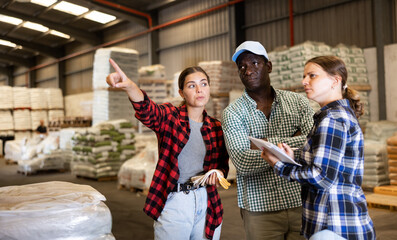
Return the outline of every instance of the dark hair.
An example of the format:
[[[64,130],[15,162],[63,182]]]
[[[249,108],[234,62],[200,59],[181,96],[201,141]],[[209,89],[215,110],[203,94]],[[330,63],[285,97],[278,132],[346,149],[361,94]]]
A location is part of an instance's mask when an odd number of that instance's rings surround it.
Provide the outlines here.
[[[341,89],[343,98],[349,99],[350,104],[353,109],[356,116],[358,119],[364,112],[363,105],[360,101],[359,95],[357,91],[347,86],[347,79],[348,75],[346,67],[344,61],[339,58],[335,56],[318,56],[320,57],[315,57],[307,61],[305,65],[309,63],[313,63],[318,65],[326,72],[331,76],[340,76],[342,79]]]
[[[209,85],[210,83],[210,79],[208,75],[201,67],[197,66],[193,66],[185,69],[180,73],[178,80],[178,85],[180,90],[183,90],[185,81],[187,76],[191,74],[196,72],[200,72],[204,74],[206,77]],[[180,104],[180,106],[184,105],[186,102],[184,99]]]
[[[203,73],[206,77],[209,85],[210,81],[210,79],[208,75],[201,67],[197,66],[193,66],[185,69],[180,73],[178,80],[178,85],[180,90],[183,90],[185,81],[187,76],[193,73],[198,72],[199,72]]]

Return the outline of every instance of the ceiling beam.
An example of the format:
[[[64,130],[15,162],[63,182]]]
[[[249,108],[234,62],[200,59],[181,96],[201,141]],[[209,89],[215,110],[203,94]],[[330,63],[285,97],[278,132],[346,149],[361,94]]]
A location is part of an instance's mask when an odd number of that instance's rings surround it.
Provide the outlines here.
[[[31,66],[32,68],[35,64],[35,60],[34,62],[33,58],[27,59],[14,56],[8,54],[4,52],[0,52],[0,61],[7,63],[9,63],[10,65],[14,64],[15,65],[17,65],[30,68]],[[13,63],[11,64],[10,63]]]
[[[38,44],[23,40],[7,36],[0,36],[0,39],[6,40],[22,46],[23,48],[31,51],[38,52],[46,56],[55,58],[59,58],[63,56],[64,56],[64,52],[62,48],[54,48],[48,47],[45,45]]]
[[[91,33],[67,26],[61,24],[46,20],[40,19],[39,18],[13,11],[1,8],[0,9],[0,14],[2,14],[22,19],[26,21],[30,21],[32,22],[41,24],[47,27],[69,35],[81,42],[86,43],[93,45],[98,45],[102,43],[102,41],[100,37],[93,33]]]

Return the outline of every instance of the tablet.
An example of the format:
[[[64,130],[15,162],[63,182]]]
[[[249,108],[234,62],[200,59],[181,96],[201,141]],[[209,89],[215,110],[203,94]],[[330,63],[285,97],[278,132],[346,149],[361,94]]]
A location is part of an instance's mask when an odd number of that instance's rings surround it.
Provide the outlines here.
[[[262,139],[255,138],[251,137],[248,137],[251,142],[259,148],[259,149],[263,151],[264,147],[265,148],[272,153],[281,161],[285,163],[293,164],[298,166],[302,166],[286,154],[285,152],[275,145],[269,142]]]

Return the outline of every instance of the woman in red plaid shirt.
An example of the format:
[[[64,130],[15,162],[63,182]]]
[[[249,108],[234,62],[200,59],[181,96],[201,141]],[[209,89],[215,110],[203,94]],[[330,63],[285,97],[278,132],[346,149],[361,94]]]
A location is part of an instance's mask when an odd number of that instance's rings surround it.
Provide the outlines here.
[[[189,67],[180,74],[178,82],[179,92],[184,101],[181,106],[176,107],[169,103],[157,104],[149,99],[146,93],[140,89],[134,82],[129,79],[114,61],[110,58],[110,62],[116,71],[107,76],[107,82],[110,86],[124,90],[128,95],[136,112],[135,116],[146,126],[152,129],[157,135],[159,147],[159,160],[156,167],[144,208],[144,212],[154,219],[154,231],[155,239],[219,239],[220,237],[223,209],[220,198],[216,187],[219,182],[216,173],[211,174],[208,178],[204,187],[193,185],[190,180],[191,177],[216,168],[221,176],[226,177],[229,169],[228,164],[228,156],[225,145],[221,124],[218,120],[208,116],[204,108],[210,98],[209,78],[205,71],[199,67]]]

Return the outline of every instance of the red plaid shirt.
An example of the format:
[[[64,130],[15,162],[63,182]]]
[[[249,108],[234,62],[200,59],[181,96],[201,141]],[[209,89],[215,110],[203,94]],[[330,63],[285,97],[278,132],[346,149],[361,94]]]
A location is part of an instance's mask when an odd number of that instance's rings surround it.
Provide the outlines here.
[[[159,217],[164,207],[168,195],[177,183],[179,178],[178,157],[189,138],[190,132],[188,114],[186,104],[180,107],[176,107],[169,103],[159,105],[150,100],[143,90],[144,100],[141,102],[131,102],[136,112],[135,117],[156,133],[158,139],[159,149],[159,158],[150,187],[144,208],[144,212],[155,220]],[[229,170],[228,161],[228,154],[225,145],[221,123],[217,120],[207,115],[206,111],[204,111],[203,125],[201,131],[207,151],[204,161],[204,172],[213,169],[221,169],[226,177]],[[211,185],[206,187],[208,198],[205,233],[207,238],[212,239],[216,227],[221,224],[223,215],[223,207],[216,186]]]

